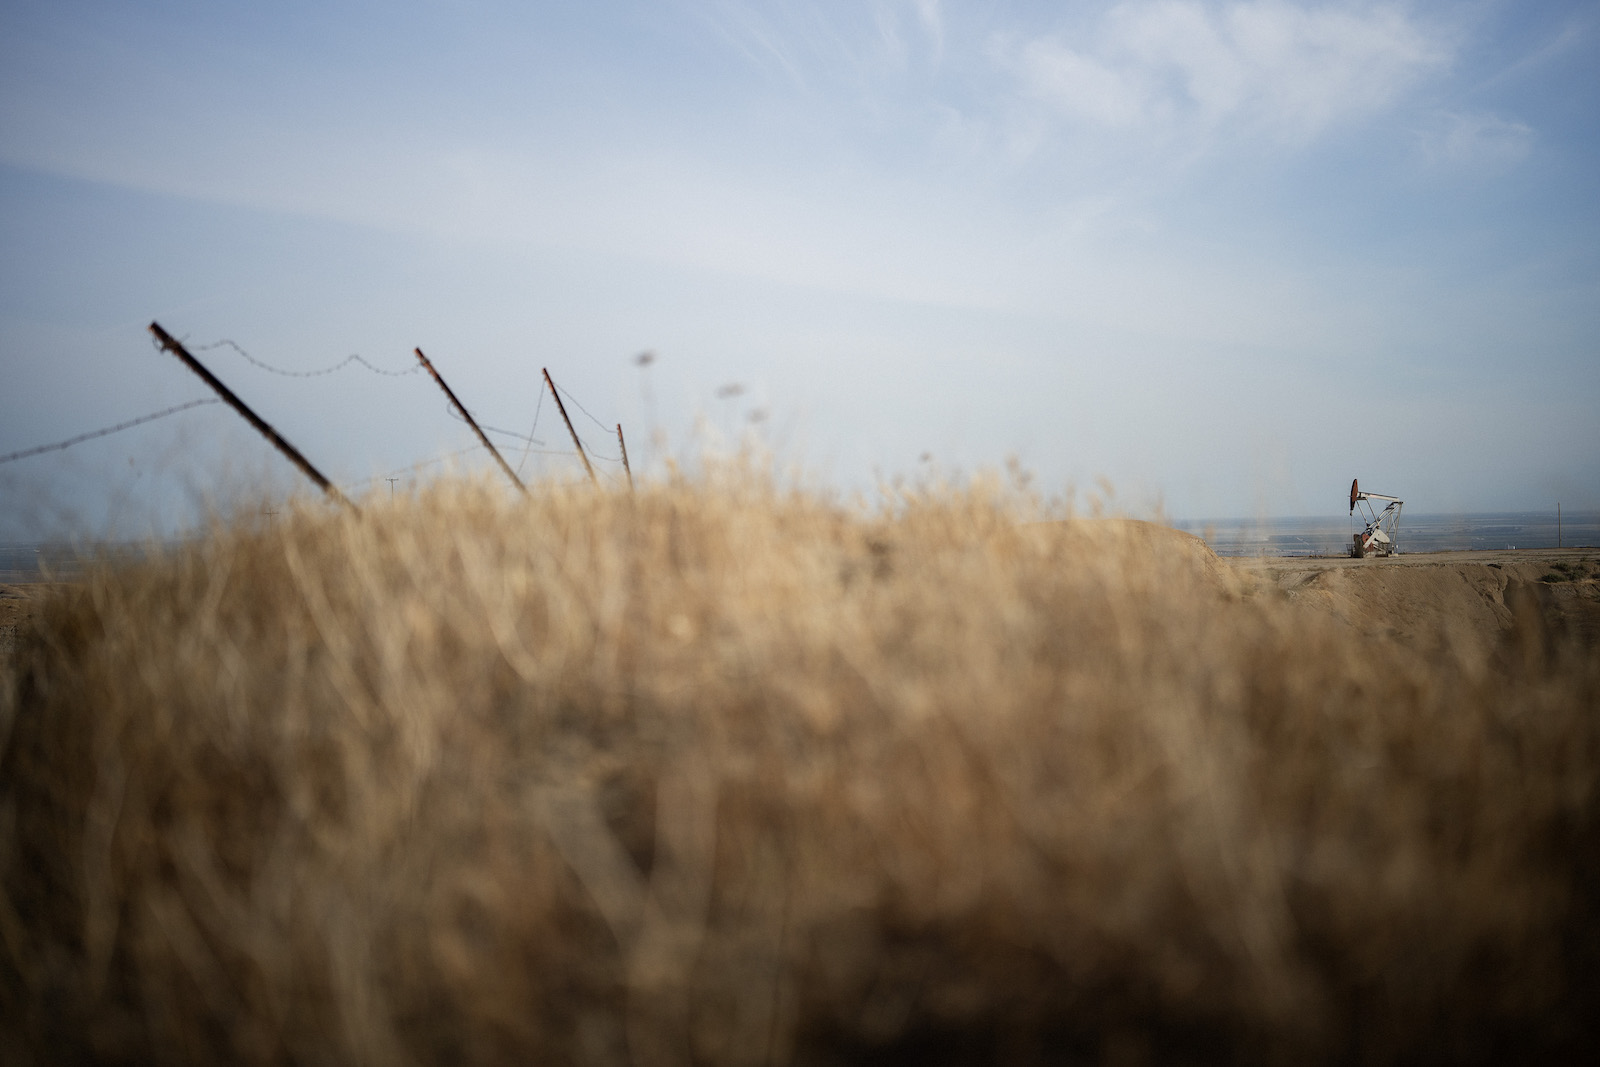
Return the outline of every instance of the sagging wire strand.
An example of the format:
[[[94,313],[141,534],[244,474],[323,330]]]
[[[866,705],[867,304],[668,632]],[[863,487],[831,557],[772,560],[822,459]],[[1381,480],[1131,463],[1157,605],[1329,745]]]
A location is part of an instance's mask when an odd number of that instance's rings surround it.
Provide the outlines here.
[[[615,428],[602,422],[585,408],[565,387],[557,386],[564,398],[572,403],[598,426],[609,435],[615,434]],[[616,456],[606,455],[595,450],[589,442],[582,441],[581,434],[579,438],[584,448],[592,457],[616,464],[622,464],[620,455]]]
[[[519,442],[527,442],[531,444],[545,444],[546,442],[535,437],[531,434],[524,434],[520,432],[494,426],[478,421],[479,428],[487,432],[491,432],[511,438]],[[446,404],[444,408],[450,417],[464,425],[468,425],[467,421],[452,405]]]
[[[569,390],[558,386],[565,399],[572,402],[576,406],[602,429],[608,432],[612,432],[612,427],[607,425],[594,416],[573,396]]]
[[[574,458],[580,455],[574,450],[534,448],[548,443],[536,435],[542,414],[543,400],[548,387],[541,381],[530,431],[524,433],[485,423],[474,417],[478,429],[523,444],[514,472],[519,479],[522,475],[528,458],[533,454]],[[619,466],[625,465],[620,455],[610,455],[596,451],[590,443],[576,434],[583,450],[590,458]],[[610,433],[615,430],[605,425],[565,389],[561,388],[560,393],[600,427]],[[452,404],[445,404],[444,411],[454,420],[464,425],[470,425],[467,418]],[[450,455],[456,455],[482,448],[481,444]],[[402,473],[412,468],[406,468],[396,473]],[[617,477],[608,473],[607,478]]]
[[[381,481],[415,474],[425,468],[449,461],[482,450],[482,446],[476,444],[370,477],[346,483],[339,487],[343,490],[352,492]],[[557,456],[568,458],[574,457],[576,453],[570,451],[544,450],[532,450],[532,454]]]
[[[466,447],[366,478],[345,483],[340,489],[353,491],[383,480],[411,475],[428,467],[443,463],[473,453],[482,451],[482,444],[474,444]],[[570,451],[543,449],[530,449],[530,454],[557,456],[568,458],[574,457],[577,453]]]
[[[197,351],[207,351],[226,347],[257,368],[281,376],[295,378],[314,378],[332,374],[355,362],[370,372],[390,377],[403,377],[418,373],[423,368],[420,364],[396,371],[377,366],[359,354],[352,354],[331,366],[307,371],[294,371],[272,365],[258,358],[232,339],[225,338],[208,344],[191,346]],[[535,435],[542,408],[544,386],[541,382],[538,402],[532,426],[527,434],[479,422],[481,429],[524,444],[516,472],[520,475],[530,454],[569,456],[575,454],[567,451],[532,448],[547,443]],[[474,450],[475,445],[390,474],[405,473]],[[567,397],[601,428],[607,428],[575,398]],[[450,405],[446,405],[446,414],[464,424],[468,421]],[[595,453],[595,457],[613,463],[621,463],[621,458]],[[585,449],[593,452],[588,443],[584,442]],[[374,479],[352,484],[363,485]]]
[[[381,368],[355,352],[331,366],[308,371],[295,371],[278,367],[259,359],[232,339],[225,338],[208,344],[188,346],[197,351],[207,351],[222,348],[230,349],[255,367],[276,375],[294,378],[311,378],[329,375],[353,363],[358,364],[370,372],[389,377],[403,377],[418,373],[422,368],[420,364],[398,371]],[[519,475],[533,444],[546,444],[535,436],[545,387],[542,382],[533,427],[527,435],[478,422],[482,429],[526,444],[517,469]],[[561,393],[598,426],[609,434],[614,430],[595,416],[568,390],[561,387]],[[621,455],[611,455],[596,451],[588,441],[582,441],[583,449],[593,457],[614,464],[622,464]],[[459,422],[467,422],[452,408],[447,406],[447,413]],[[574,454],[562,452],[548,452],[539,454]]]
[[[222,403],[221,398],[212,397],[193,400],[59,441],[20,450],[0,456],[0,465],[68,448],[200,407]],[[285,377],[308,378],[326,376],[355,363],[374,373],[389,377],[403,377],[419,372],[421,365],[394,372],[375,365],[358,354],[352,354],[334,365],[310,371],[295,371],[277,367],[258,359],[233,340],[225,338],[212,343],[191,346],[198,352],[227,348],[261,370]],[[481,429],[524,443],[516,471],[520,475],[530,455],[575,456],[573,451],[532,447],[546,444],[537,434],[546,386],[541,382],[532,424],[527,434],[480,423]],[[350,488],[365,486],[386,478],[402,476],[477,450],[481,445],[474,445],[383,474],[347,483]],[[564,387],[560,392],[598,426],[610,433],[612,429],[603,423]],[[598,452],[579,436],[584,449],[592,458],[621,465],[621,457]],[[448,404],[446,412],[460,423],[467,421]]]
[[[546,442],[534,436],[536,431],[546,387],[541,383],[533,426],[527,434],[495,427],[479,422],[479,426],[486,431],[491,431],[519,441],[542,445]],[[566,388],[557,386],[562,396],[575,405],[588,417],[609,434],[615,433],[615,429],[601,422],[577,401]],[[594,458],[617,464],[622,462],[620,455],[609,455],[596,451],[590,443],[578,435],[584,451]],[[531,450],[532,454],[545,454],[575,456],[577,452],[541,450]],[[449,414],[458,421],[465,423],[461,415],[451,407]],[[520,475],[523,463],[519,460],[517,471]],[[530,449],[524,449],[523,459],[530,453]]]
[[[53,451],[65,449],[84,442],[113,434],[198,407],[221,403],[220,399],[213,397],[194,400],[108,427],[78,435],[65,440],[14,452],[0,457],[0,464],[6,463]]]
[[[545,443],[537,440],[536,435],[538,423],[542,409],[542,403],[545,390],[545,386],[541,380],[536,408],[531,428],[527,437],[527,441],[516,469],[519,477],[522,475],[523,467],[530,452],[531,445],[536,442],[540,444]]]
[[[578,410],[589,416],[589,420],[608,434],[614,434],[616,427],[606,426],[605,422],[600,421],[585,406],[578,402],[578,398],[571,394],[571,390],[565,389],[561,386],[554,386],[563,391],[562,395],[578,406]],[[595,446],[585,441],[575,428],[572,433],[578,435],[578,439],[591,458],[598,459],[616,464],[621,464],[622,460],[621,456],[608,456],[600,451],[595,450]]]
[[[421,368],[417,364],[402,370],[390,370],[377,366],[359,354],[352,354],[337,363],[327,367],[308,371],[295,371],[277,367],[259,359],[230,339],[222,339],[209,344],[188,346],[195,351],[207,351],[225,347],[231,349],[251,364],[262,370],[280,376],[296,378],[312,378],[332,374],[353,363],[358,364],[373,373],[389,377],[404,377],[417,373]]]

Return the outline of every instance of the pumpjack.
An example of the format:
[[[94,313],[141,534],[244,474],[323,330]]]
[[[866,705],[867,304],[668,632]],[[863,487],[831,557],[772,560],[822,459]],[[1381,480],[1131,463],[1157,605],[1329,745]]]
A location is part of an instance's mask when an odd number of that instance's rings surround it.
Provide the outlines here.
[[[1359,490],[1358,479],[1352,481],[1350,492],[1350,511],[1352,515],[1359,504],[1363,508],[1366,525],[1362,532],[1354,534],[1350,555],[1356,558],[1393,555],[1397,548],[1398,529],[1403,502],[1400,498]],[[1388,502],[1380,511],[1375,508],[1373,501]]]

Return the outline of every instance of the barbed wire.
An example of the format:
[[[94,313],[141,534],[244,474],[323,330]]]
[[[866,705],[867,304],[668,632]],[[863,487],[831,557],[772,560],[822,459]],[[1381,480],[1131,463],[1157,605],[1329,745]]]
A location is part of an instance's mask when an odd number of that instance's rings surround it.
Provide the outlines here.
[[[371,372],[388,377],[404,377],[418,372],[421,368],[420,363],[399,371],[382,368],[372,363],[359,354],[352,354],[335,364],[328,367],[307,371],[297,371],[280,368],[267,363],[254,356],[231,339],[223,339],[209,344],[191,346],[196,351],[206,351],[225,347],[230,348],[247,361],[262,370],[281,376],[297,378],[311,378],[329,375],[353,363],[359,364]]]
[[[106,436],[197,407],[220,403],[219,398],[205,398],[191,401],[105,428],[78,435],[66,440],[19,451],[0,457],[0,464],[7,463],[52,451],[65,449],[86,441]]]
[[[616,434],[616,427],[602,422],[590,412],[564,387],[557,386],[561,394],[594,422],[610,436]],[[608,455],[600,452],[587,442],[582,442],[580,434],[579,439],[584,449],[591,457],[615,464],[621,465],[623,461],[620,455]]]
[[[0,465],[57,450],[61,450],[199,407],[221,403],[221,399],[213,397],[194,400],[61,441],[14,452],[0,457]],[[417,373],[420,365],[401,371],[389,370],[375,365],[358,354],[352,354],[332,366],[308,371],[296,371],[277,367],[257,358],[233,340],[225,338],[208,344],[190,346],[197,352],[228,348],[257,368],[283,377],[310,378],[327,376],[355,362],[373,373],[391,377],[402,377]],[[530,432],[525,433],[480,423],[481,429],[524,443],[517,470],[519,475],[529,455],[576,456],[574,451],[531,447],[547,443],[536,436],[545,389],[542,382]],[[482,446],[474,445],[383,474],[348,483],[352,488],[417,471],[476,450]],[[567,390],[560,387],[559,392],[600,428],[610,434],[615,430],[602,422]],[[579,445],[594,459],[620,465],[622,457],[601,453],[580,438]],[[447,413],[459,422],[467,422],[453,407],[447,406]]]
[[[341,489],[351,490],[393,477],[397,478],[449,460],[463,455],[481,450],[481,445],[475,444],[467,447],[367,478],[353,481],[341,485]],[[529,454],[559,456],[569,458],[575,457],[576,453],[572,451],[544,449],[530,449]]]
[[[255,357],[231,339],[226,338],[209,344],[193,346],[198,352],[224,347],[230,348],[253,365],[268,372],[288,377],[309,378],[331,374],[354,362],[377,374],[393,377],[401,377],[416,373],[422,368],[420,364],[401,371],[393,371],[376,366],[358,354],[352,354],[335,365],[311,371],[292,371],[275,367]],[[530,445],[547,443],[535,436],[545,387],[541,384],[538,403],[533,424],[528,434],[478,422],[479,428]],[[563,395],[598,426],[608,433],[614,432],[614,428],[603,423],[564,387],[557,387]],[[592,457],[614,464],[622,464],[621,457],[603,454],[597,451],[587,442],[583,442],[579,441]],[[558,450],[538,450],[525,447],[518,465],[519,474],[528,454],[567,455],[577,454]],[[467,420],[450,405],[445,410],[454,419],[465,424]]]
[[[541,383],[533,424],[528,434],[495,426],[476,420],[478,428],[487,433],[493,433],[525,444],[516,469],[519,478],[529,454],[554,455],[573,457],[578,453],[572,451],[531,448],[535,444],[543,445],[547,443],[535,436],[542,407],[545,386]],[[609,455],[596,451],[589,442],[584,442],[574,429],[574,435],[578,437],[579,445],[591,458],[618,465],[624,463],[619,455]],[[562,394],[605,431],[612,433],[614,429],[605,425],[564,388],[557,387]],[[451,418],[465,425],[469,421],[452,405],[446,405],[445,410]]]
[[[310,371],[293,371],[271,365],[253,355],[232,339],[225,338],[208,344],[190,346],[196,351],[207,351],[225,347],[231,349],[248,362],[262,370],[285,377],[311,378],[329,375],[353,363],[357,363],[371,372],[390,377],[402,377],[416,373],[422,369],[420,364],[398,371],[390,370],[377,366],[358,354],[352,354],[334,365]],[[517,440],[537,444],[546,443],[534,437],[542,403],[544,388],[542,382],[533,426],[528,435],[479,422],[479,426],[484,430]],[[611,434],[615,430],[597,418],[567,388],[557,387],[561,394],[604,431]],[[621,463],[620,457],[601,454],[584,441],[584,448],[598,458],[614,463]],[[456,420],[465,423],[465,419],[451,407],[447,407],[447,413]],[[523,459],[528,454],[525,449]],[[548,454],[566,454],[557,452]]]
[[[486,424],[480,421],[476,423],[480,429],[513,438],[519,441],[527,441],[538,444],[545,444],[545,442],[529,435],[525,435],[519,432]],[[451,405],[447,405],[446,410],[450,417],[464,425],[468,424],[466,419]]]
[[[614,427],[607,425],[594,416],[566,389],[561,387],[557,387],[561,393],[601,428],[609,433],[614,431]]]
[[[600,452],[593,447],[589,442],[582,442],[580,435],[579,439],[583,446],[585,452],[592,458],[619,465],[622,461],[620,455],[608,455]]]
[[[532,444],[546,444],[532,434],[536,429],[545,389],[542,384],[533,427],[529,435],[479,422],[480,429]],[[583,442],[580,435],[579,440],[585,452],[593,458],[616,464],[622,463],[620,455],[614,456],[598,452],[589,442]],[[605,425],[589,412],[564,388],[558,387],[563,395],[608,433],[615,433],[614,428]],[[466,419],[452,406],[446,406],[447,413],[455,420],[466,425]],[[575,456],[576,452],[541,450],[531,450],[532,454],[564,455]],[[518,466],[519,475],[524,461],[530,450],[525,449]]]
[[[578,440],[584,451],[588,455],[592,458],[601,460],[607,462],[618,464],[622,462],[620,456],[611,456],[598,452],[589,442],[583,442],[580,435],[578,435]],[[576,455],[576,452],[565,454],[572,455]],[[576,429],[572,432],[576,435]]]

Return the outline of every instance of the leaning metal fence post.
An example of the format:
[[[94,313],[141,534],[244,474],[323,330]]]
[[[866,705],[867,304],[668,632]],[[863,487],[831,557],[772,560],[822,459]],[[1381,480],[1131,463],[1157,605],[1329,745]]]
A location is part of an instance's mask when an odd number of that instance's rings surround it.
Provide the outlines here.
[[[480,441],[491,453],[508,476],[520,491],[526,493],[526,487],[486,436],[477,423],[424,354],[420,348],[415,348],[414,352],[425,368],[444,392],[451,403],[462,416],[475,433]]]
[[[621,451],[621,457],[625,472],[629,483],[630,491],[634,491],[634,482],[631,473],[625,441],[620,423],[617,426],[617,434]]]
[[[186,350],[182,344],[172,337],[155,321],[148,328],[163,349],[174,354],[288,458],[310,479],[329,496],[358,513],[359,509],[295,448],[262,419]]]
[[[543,375],[556,401],[558,410],[566,424],[579,455],[593,483],[597,485],[598,480],[562,402],[560,395],[548,373],[548,369],[542,368]]]

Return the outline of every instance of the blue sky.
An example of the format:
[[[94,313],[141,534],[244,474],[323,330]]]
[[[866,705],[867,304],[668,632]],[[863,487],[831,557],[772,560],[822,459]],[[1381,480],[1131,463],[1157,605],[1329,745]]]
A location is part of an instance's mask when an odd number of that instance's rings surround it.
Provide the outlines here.
[[[971,472],[1016,457],[1049,492],[1112,483],[1122,507],[1188,517],[1337,513],[1353,477],[1424,512],[1600,505],[1600,9],[1587,2],[1318,3],[1133,0],[1123,3],[775,2],[55,3],[0,8],[0,456],[207,395],[144,331],[152,318],[197,346],[227,338],[278,367],[314,370],[353,354],[401,370],[421,345],[484,422],[526,430],[546,367],[603,424],[624,423],[638,464],[750,433],[827,484],[853,489],[899,475]],[[297,489],[296,475],[234,416],[213,405],[57,453],[0,465],[0,539],[71,528],[133,536],[183,525],[206,503]],[[382,378],[355,366],[313,380],[273,377],[220,347],[203,354],[212,368],[338,482],[349,487],[471,445],[425,378]],[[525,470],[579,477],[573,458],[533,453]],[[543,450],[567,447],[546,403],[537,426]],[[579,416],[598,452],[616,452],[598,424]]]

